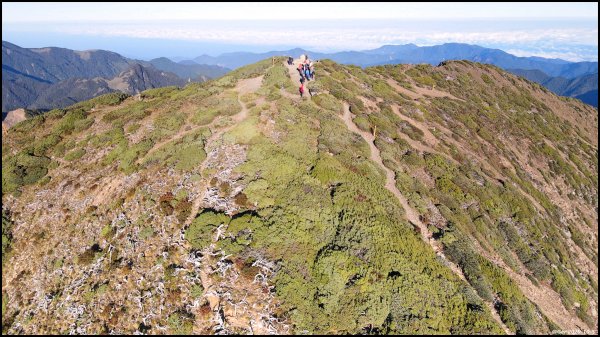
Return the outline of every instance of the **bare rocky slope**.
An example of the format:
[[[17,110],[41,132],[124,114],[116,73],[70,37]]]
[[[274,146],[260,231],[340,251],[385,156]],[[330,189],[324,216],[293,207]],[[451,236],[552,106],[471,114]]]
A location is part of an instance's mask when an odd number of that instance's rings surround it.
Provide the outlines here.
[[[297,94],[297,72],[281,58],[270,58],[205,83],[149,90],[136,97],[113,93],[20,122],[2,136],[2,195],[3,213],[2,324],[4,333],[149,333],[153,334],[276,333],[452,334],[586,332],[597,330],[598,234],[598,111],[576,100],[558,97],[541,87],[491,66],[463,61],[447,62],[437,67],[400,65],[360,68],[324,61],[317,63],[317,80],[307,84],[316,95],[302,98]]]

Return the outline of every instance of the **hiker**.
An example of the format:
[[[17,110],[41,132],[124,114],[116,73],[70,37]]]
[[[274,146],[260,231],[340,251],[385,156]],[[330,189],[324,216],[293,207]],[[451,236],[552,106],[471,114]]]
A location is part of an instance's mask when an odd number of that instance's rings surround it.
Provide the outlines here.
[[[305,63],[304,67],[305,71],[304,73],[307,80],[308,82],[310,79],[310,73],[309,64],[307,63]]]
[[[288,58],[288,65],[293,65],[293,59],[290,55]]]
[[[300,62],[297,69],[299,73],[301,78],[305,77],[304,76],[304,64],[301,62]]]
[[[302,83],[299,89],[300,96],[301,98],[303,97],[304,89],[304,84]]]
[[[309,65],[310,75],[311,79],[314,80],[314,65],[312,61],[311,61]]]

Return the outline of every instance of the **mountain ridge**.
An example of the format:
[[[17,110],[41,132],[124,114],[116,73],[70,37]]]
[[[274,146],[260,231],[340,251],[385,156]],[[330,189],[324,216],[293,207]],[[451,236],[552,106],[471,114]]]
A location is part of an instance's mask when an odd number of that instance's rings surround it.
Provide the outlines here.
[[[521,57],[515,56],[501,50],[461,43],[446,43],[441,45],[420,47],[413,44],[399,45],[385,45],[375,49],[359,51],[346,51],[330,53],[313,52],[302,48],[298,48],[282,51],[271,51],[263,53],[241,52],[224,53],[218,56],[201,55],[193,60],[199,63],[210,64],[217,63],[233,69],[258,60],[273,56],[282,56],[308,54],[314,59],[331,59],[340,63],[357,65],[362,67],[388,64],[413,63],[428,63],[434,66],[443,61],[464,59],[477,62],[494,64],[504,69],[509,68],[516,68],[528,70],[533,69],[538,69],[552,76],[561,76],[570,78],[597,72],[597,62],[571,62],[559,59],[550,59],[539,57]],[[383,58],[379,62],[376,57]],[[365,58],[368,54],[371,58]],[[365,60],[360,59],[364,56]]]
[[[392,64],[412,64],[427,63],[434,65],[450,60],[465,60],[496,65],[506,70],[519,68],[524,71],[539,70],[553,77],[563,77],[574,82],[576,78],[592,75],[598,73],[598,62],[571,62],[559,59],[550,59],[539,57],[520,57],[512,55],[499,49],[494,49],[462,43],[446,43],[441,45],[420,47],[413,44],[399,45],[385,45],[377,49],[358,51],[347,51],[331,53],[318,53],[299,48],[283,51],[272,51],[264,53],[237,52],[233,53],[224,53],[217,57],[205,55],[194,58],[198,63],[217,64],[233,69],[268,57],[307,54],[314,59],[331,59],[339,63],[357,65],[362,67]],[[593,102],[598,100],[592,89],[576,94],[565,94],[567,96],[584,98],[584,102],[597,107]],[[563,93],[552,86],[550,89],[560,94]]]
[[[284,58],[269,58],[207,82],[147,90],[137,99],[109,94],[20,122],[3,137],[3,237],[3,301],[7,301],[3,324],[9,333],[63,332],[228,333],[550,333],[558,330],[597,329],[597,212],[597,110],[573,99],[559,97],[540,86],[494,67],[466,61],[449,61],[436,67],[425,65],[382,66],[363,69],[323,60],[316,64],[318,78],[305,84],[317,94],[302,98],[298,97],[295,67],[286,65]],[[62,309],[76,314],[57,316]]]
[[[2,80],[3,112],[19,108],[36,109],[42,107],[46,109],[61,107],[117,89],[111,89],[108,80],[118,78],[122,72],[138,65],[146,67],[155,67],[158,71],[151,72],[155,75],[153,82],[165,85],[181,85],[184,80],[204,81],[210,78],[223,75],[227,70],[214,66],[200,65],[188,66],[176,64],[170,61],[160,60],[145,61],[129,59],[111,51],[97,50],[76,51],[64,48],[53,47],[37,48],[23,48],[3,40],[2,47]],[[175,71],[181,79],[162,73],[171,70]],[[138,91],[150,88],[142,85]],[[93,80],[99,77],[106,80]],[[72,84],[81,84],[78,88]],[[69,92],[74,94],[67,98]],[[136,90],[125,91],[131,93]]]

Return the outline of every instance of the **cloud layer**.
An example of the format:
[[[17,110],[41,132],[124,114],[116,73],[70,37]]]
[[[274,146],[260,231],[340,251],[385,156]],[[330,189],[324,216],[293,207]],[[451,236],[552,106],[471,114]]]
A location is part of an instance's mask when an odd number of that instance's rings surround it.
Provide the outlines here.
[[[44,24],[43,31],[70,35],[176,40],[255,45],[276,48],[283,45],[300,46],[320,51],[359,50],[376,48],[386,44],[397,44],[414,43],[420,45],[431,45],[452,42],[475,44],[509,50],[518,55],[529,56],[558,57],[573,61],[588,60],[598,60],[598,27],[584,27],[577,25],[554,28],[549,26],[538,28],[514,24],[513,28],[498,23],[485,25],[481,21],[453,23],[411,21],[380,23],[365,21],[347,21],[335,23],[320,21],[289,21],[284,24],[275,22],[263,22],[259,25],[241,21],[228,23],[220,22],[150,23],[122,23]],[[4,27],[19,31],[40,31],[42,26],[29,24]]]
[[[263,46],[267,49],[282,46],[298,46],[320,51],[360,50],[376,48],[386,44],[399,44],[414,43],[418,45],[432,45],[453,42],[466,43],[507,50],[521,56],[558,57],[573,61],[590,60],[597,60],[598,33],[597,21],[519,21],[461,20],[447,21],[433,20],[429,21],[415,20],[315,20],[266,21],[254,22],[241,20],[227,21],[145,22],[79,23],[13,24],[3,26],[3,39],[6,31],[28,32],[32,34],[43,32],[95,37],[124,37],[129,38],[174,40],[245,45]]]

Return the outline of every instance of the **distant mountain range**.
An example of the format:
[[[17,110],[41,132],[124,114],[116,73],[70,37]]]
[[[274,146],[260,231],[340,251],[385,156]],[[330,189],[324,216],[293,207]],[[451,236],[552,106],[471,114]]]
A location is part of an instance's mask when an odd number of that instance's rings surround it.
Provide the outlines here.
[[[165,57],[161,57],[149,61],[150,64],[156,68],[161,70],[170,72],[175,74],[181,78],[188,80],[202,82],[212,78],[220,77],[230,71],[230,69],[215,65],[199,64],[193,61],[184,61],[176,63]]]
[[[139,64],[134,64],[113,78],[109,79],[98,77],[88,79],[84,78],[70,78],[53,84],[48,87],[39,94],[35,101],[28,106],[32,109],[41,109],[46,110],[58,107],[63,107],[107,93],[118,91],[133,95],[148,89],[173,85],[180,86],[184,86],[186,81],[172,73],[166,72],[150,67]]]
[[[551,76],[561,76],[570,78],[598,72],[598,62],[571,62],[559,59],[549,59],[538,57],[518,57],[498,49],[492,49],[473,45],[458,43],[448,43],[440,45],[425,47],[420,47],[413,44],[399,45],[386,45],[376,49],[360,51],[351,51],[331,53],[319,53],[299,48],[281,51],[272,51],[264,53],[236,52],[222,54],[216,57],[204,55],[192,59],[197,63],[221,66],[234,69],[273,56],[282,56],[288,55],[297,57],[302,54],[307,54],[314,59],[330,59],[339,63],[357,65],[362,67],[389,64],[406,63],[410,64],[427,63],[434,65],[447,60],[466,60],[483,63],[492,64],[504,69],[523,69],[527,70],[538,69]]]
[[[230,70],[218,66],[193,64],[189,65],[175,63],[165,58],[144,61],[129,59],[113,52],[100,50],[77,51],[68,49],[51,47],[45,48],[25,48],[3,41],[2,46],[2,111],[6,112],[17,108],[40,109],[49,109],[63,107],[113,91],[119,91],[132,94],[151,88],[173,85],[183,86],[186,81],[202,81],[221,76]]]
[[[340,63],[357,65],[362,67],[369,66],[406,63],[410,64],[427,63],[436,65],[443,61],[452,60],[466,60],[495,65],[506,70],[514,69],[540,71],[546,76],[563,78],[572,82],[570,91],[556,90],[551,87],[549,89],[559,94],[578,98],[589,104],[597,106],[597,95],[593,95],[593,91],[598,89],[597,75],[598,71],[598,62],[571,62],[559,59],[550,59],[538,57],[521,57],[515,56],[498,49],[492,49],[473,45],[457,43],[448,43],[441,45],[425,47],[420,47],[413,44],[399,45],[386,45],[376,49],[360,51],[352,51],[332,53],[320,53],[298,48],[289,50],[260,53],[240,52],[226,53],[216,57],[205,55],[199,56],[192,60],[198,63],[217,65],[234,69],[273,56],[287,55],[296,57],[302,54],[307,54],[314,59],[330,59]],[[582,91],[575,88],[578,83],[585,83],[586,90]],[[589,81],[589,75],[596,75],[596,82]],[[517,75],[528,77],[522,72]]]
[[[596,107],[598,106],[598,73],[584,75],[572,78],[566,78],[560,76],[556,77],[549,76],[540,70],[508,69],[507,70],[514,74],[525,78],[531,81],[539,83],[555,93],[562,96],[576,97],[586,103]]]
[[[47,109],[62,107],[112,91],[121,91],[132,94],[152,87],[172,85],[184,85],[185,81],[203,81],[222,76],[230,70],[274,56],[288,55],[296,57],[305,53],[314,59],[331,59],[340,63],[357,65],[361,67],[405,63],[413,64],[422,63],[436,64],[449,60],[464,60],[492,64],[545,86],[557,94],[577,98],[586,103],[598,107],[598,62],[575,62],[537,57],[518,57],[497,49],[491,49],[468,44],[452,43],[427,47],[420,47],[413,44],[399,45],[387,45],[371,50],[330,53],[318,53],[299,48],[289,50],[261,53],[241,52],[227,53],[217,56],[202,55],[193,59],[176,62],[164,57],[146,61],[130,59],[113,52],[101,50],[78,51],[61,48],[25,48],[3,41],[2,46],[2,111],[6,112],[16,108]]]

